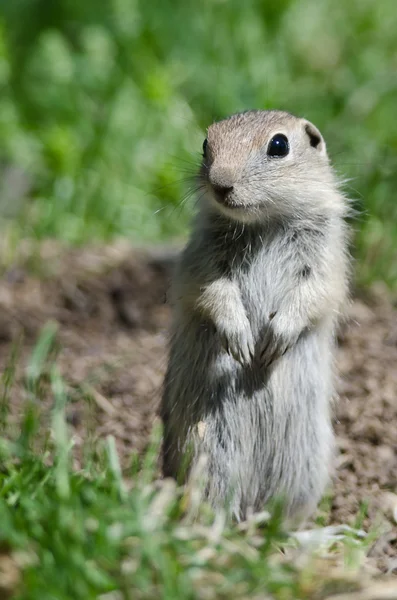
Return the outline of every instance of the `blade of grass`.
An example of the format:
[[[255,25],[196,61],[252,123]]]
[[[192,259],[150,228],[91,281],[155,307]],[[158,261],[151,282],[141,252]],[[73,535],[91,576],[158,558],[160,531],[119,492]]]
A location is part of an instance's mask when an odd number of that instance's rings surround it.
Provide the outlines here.
[[[56,366],[53,366],[51,373],[51,385],[54,396],[54,403],[52,419],[52,430],[56,448],[56,465],[55,476],[57,492],[61,499],[66,499],[70,496],[69,473],[69,457],[70,445],[65,414],[65,408],[67,400],[63,381]]]
[[[106,449],[109,469],[112,475],[117,488],[120,499],[124,501],[126,498],[126,489],[123,481],[121,468],[117,451],[116,444],[114,436],[110,435],[106,437]]]
[[[6,430],[9,411],[10,392],[14,383],[17,362],[22,346],[23,338],[21,335],[12,345],[11,354],[5,368],[1,379],[2,385],[2,390],[0,404],[0,427],[3,434]]]

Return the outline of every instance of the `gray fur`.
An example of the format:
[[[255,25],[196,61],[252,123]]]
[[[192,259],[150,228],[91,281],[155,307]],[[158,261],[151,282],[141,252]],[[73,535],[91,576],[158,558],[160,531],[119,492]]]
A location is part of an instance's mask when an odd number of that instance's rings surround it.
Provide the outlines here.
[[[200,182],[205,188],[190,240],[179,261],[172,288],[173,314],[169,364],[165,379],[161,410],[164,425],[163,470],[165,476],[177,477],[191,446],[193,463],[201,452],[207,456],[207,497],[216,508],[230,501],[231,512],[238,519],[245,518],[248,510],[259,511],[270,500],[278,496],[284,498],[287,517],[298,522],[313,511],[327,484],[333,444],[330,409],[333,392],[333,356],[335,329],[341,309],[346,301],[348,266],[346,225],[347,201],[341,193],[327,156],[324,141],[316,128],[307,121],[279,111],[250,111],[213,124],[208,131],[208,149],[200,173]],[[283,158],[269,158],[266,153],[268,143],[275,133],[284,133],[290,141],[290,154]],[[223,200],[218,200],[214,191],[220,186],[231,188]]]

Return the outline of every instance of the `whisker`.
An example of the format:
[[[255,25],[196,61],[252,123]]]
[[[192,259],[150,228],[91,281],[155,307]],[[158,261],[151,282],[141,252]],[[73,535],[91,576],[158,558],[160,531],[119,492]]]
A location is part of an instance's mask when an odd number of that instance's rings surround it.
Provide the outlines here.
[[[189,182],[192,183],[193,179],[194,178],[189,177],[185,177],[173,181],[169,183],[149,191],[146,195],[154,195],[158,192],[170,187],[175,186],[181,183],[185,183]]]

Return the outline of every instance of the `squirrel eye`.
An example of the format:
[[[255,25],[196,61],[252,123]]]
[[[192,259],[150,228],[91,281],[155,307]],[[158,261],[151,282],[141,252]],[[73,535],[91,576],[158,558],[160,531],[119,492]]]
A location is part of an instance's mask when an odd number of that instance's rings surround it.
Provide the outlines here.
[[[288,140],[286,136],[282,134],[276,134],[269,143],[267,150],[267,155],[271,157],[281,158],[289,154],[289,144]]]
[[[206,138],[203,143],[202,149],[203,151],[203,155],[204,159],[206,157],[206,153],[207,149],[208,141]]]

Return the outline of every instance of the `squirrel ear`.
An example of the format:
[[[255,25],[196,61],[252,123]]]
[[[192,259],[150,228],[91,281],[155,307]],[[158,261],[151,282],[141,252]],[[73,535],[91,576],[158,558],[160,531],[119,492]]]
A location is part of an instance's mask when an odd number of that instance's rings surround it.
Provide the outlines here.
[[[326,154],[326,146],[323,138],[320,132],[311,122],[305,121],[304,126],[305,131],[309,139],[310,145],[317,150],[322,154]]]

